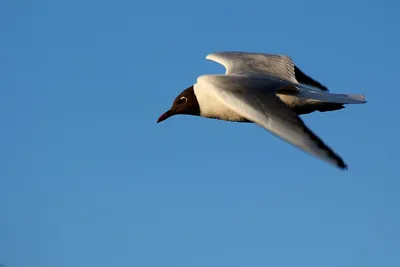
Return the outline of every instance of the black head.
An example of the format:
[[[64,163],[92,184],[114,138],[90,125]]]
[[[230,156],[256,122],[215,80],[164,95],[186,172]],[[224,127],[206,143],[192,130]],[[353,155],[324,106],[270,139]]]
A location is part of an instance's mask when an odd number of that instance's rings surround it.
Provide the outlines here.
[[[194,92],[193,86],[190,86],[190,87],[186,89],[177,96],[174,101],[170,109],[159,117],[157,123],[161,122],[172,116],[180,114],[185,115],[190,115],[199,116],[200,114],[200,109],[199,104],[195,95]]]

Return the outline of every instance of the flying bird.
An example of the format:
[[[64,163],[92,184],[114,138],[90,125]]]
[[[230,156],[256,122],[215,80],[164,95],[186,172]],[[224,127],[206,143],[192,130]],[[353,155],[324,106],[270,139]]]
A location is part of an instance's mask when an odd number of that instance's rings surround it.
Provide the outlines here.
[[[170,109],[159,117],[157,123],[161,122],[174,115],[190,115],[235,122],[254,123],[264,128],[274,135],[304,151],[343,170],[349,168],[345,161],[307,127],[299,116],[317,111],[322,112],[333,111],[343,109],[345,104],[366,104],[365,95],[355,94],[336,94],[330,93],[327,87],[307,75],[296,66],[290,56],[277,54],[237,52],[217,52],[206,55],[206,59],[223,65],[226,70],[225,74],[212,74],[199,76],[196,83],[188,87],[176,97]]]

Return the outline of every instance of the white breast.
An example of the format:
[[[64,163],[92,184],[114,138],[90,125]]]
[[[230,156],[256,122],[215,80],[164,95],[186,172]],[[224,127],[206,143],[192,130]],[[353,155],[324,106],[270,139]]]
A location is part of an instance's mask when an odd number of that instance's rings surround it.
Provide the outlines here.
[[[202,90],[202,87],[196,83],[193,88],[194,88],[194,93],[196,96],[200,109],[200,116],[208,118],[221,119],[221,120],[234,121],[240,122],[241,121],[246,121],[246,119],[235,112],[228,108],[211,94],[209,94],[207,90]]]

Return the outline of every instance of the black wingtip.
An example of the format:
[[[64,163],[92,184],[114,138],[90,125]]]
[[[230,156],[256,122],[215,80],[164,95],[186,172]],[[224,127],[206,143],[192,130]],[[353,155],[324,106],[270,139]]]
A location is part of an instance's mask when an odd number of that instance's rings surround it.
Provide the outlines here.
[[[337,163],[337,167],[344,171],[348,170],[348,166],[343,160],[339,158],[339,162]]]
[[[296,80],[300,83],[306,84],[320,89],[324,91],[329,91],[329,89],[324,85],[312,78],[303,72],[299,67],[295,65],[294,68],[295,72],[295,76]]]

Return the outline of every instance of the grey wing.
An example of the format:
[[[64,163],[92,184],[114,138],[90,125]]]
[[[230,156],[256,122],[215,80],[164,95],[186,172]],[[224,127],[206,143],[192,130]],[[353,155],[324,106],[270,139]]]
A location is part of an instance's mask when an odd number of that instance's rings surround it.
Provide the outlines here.
[[[291,58],[285,55],[256,53],[238,52],[218,52],[207,55],[206,59],[216,62],[224,66],[226,70],[226,74],[243,74],[245,75],[274,77],[297,84],[298,83],[295,76],[294,64]]]
[[[347,165],[339,155],[338,155],[307,127],[301,119],[274,94],[280,84],[267,84],[261,80],[251,80],[251,82],[248,77],[240,76],[210,75],[203,75],[198,78],[198,83],[203,83],[205,91],[206,89],[229,108],[242,116],[264,128],[278,137],[299,148],[317,157],[342,169],[347,169]],[[251,85],[251,89],[247,88]]]
[[[328,91],[328,88],[302,71],[299,67],[295,65],[291,57],[284,55],[260,53],[236,52],[218,52],[207,55],[206,59],[222,64],[226,69],[226,74],[242,74],[251,75],[270,76],[274,76],[296,84],[299,83],[317,88],[324,91]]]

